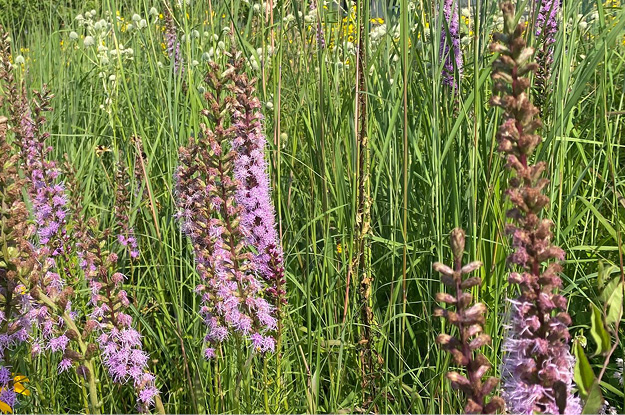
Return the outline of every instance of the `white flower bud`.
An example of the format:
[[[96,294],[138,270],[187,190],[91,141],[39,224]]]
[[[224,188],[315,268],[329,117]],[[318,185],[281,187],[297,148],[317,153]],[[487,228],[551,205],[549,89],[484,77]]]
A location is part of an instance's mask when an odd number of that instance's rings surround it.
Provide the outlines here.
[[[95,39],[91,36],[86,36],[83,41],[84,45],[84,46],[89,47],[94,45],[95,43]]]
[[[78,35],[75,31],[71,31],[73,32],[70,32],[69,37],[71,40],[77,40],[79,36]]]

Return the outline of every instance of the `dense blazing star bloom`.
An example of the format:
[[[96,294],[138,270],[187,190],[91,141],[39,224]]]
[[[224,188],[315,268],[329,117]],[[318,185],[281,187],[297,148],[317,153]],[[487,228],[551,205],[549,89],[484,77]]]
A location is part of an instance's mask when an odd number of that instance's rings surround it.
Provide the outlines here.
[[[0,115],[0,219],[0,302],[0,325],[2,329],[0,336],[0,410],[4,413],[13,412],[19,395],[28,393],[23,384],[27,379],[20,375],[12,376],[11,371],[12,363],[21,359],[19,345],[30,342],[33,323],[33,314],[37,311],[28,289],[22,280],[23,276],[40,274],[39,264],[35,255],[36,249],[29,240],[33,232],[28,222],[30,216],[22,195],[22,189],[28,184],[19,172],[20,160],[13,141],[8,136],[8,118]],[[15,111],[21,101],[21,96],[16,87],[10,62],[10,48],[7,35],[0,26],[0,80],[3,90],[7,95],[0,98],[0,110],[4,110],[4,103],[8,101],[14,122],[19,111]]]
[[[439,55],[445,62],[443,69],[442,79],[444,84],[451,87],[456,88],[455,69],[457,69],[459,76],[462,76],[463,70],[463,63],[462,54],[460,46],[459,23],[458,6],[455,0],[442,0],[442,10],[444,19],[440,42]]]
[[[571,319],[567,312],[567,299],[556,291],[563,287],[559,274],[563,269],[558,262],[564,259],[564,250],[552,244],[551,220],[540,218],[550,199],[543,193],[550,181],[541,175],[547,169],[544,162],[531,165],[529,160],[542,139],[536,132],[543,125],[537,115],[539,111],[530,101],[526,92],[530,85],[528,74],[537,71],[538,65],[531,60],[534,50],[527,47],[523,38],[524,24],[514,25],[514,6],[509,2],[501,6],[504,13],[504,34],[496,33],[490,49],[500,54],[493,64],[494,93],[491,103],[503,109],[503,121],[497,132],[498,150],[506,157],[507,167],[514,175],[509,182],[510,186],[506,193],[514,207],[506,213],[511,222],[506,225],[506,233],[511,236],[513,251],[507,261],[519,271],[509,274],[509,281],[520,288],[520,296],[512,300],[506,337],[503,347],[505,353],[502,370],[503,394],[509,412],[522,414],[545,413],[580,414],[581,408],[580,399],[572,394],[574,360],[569,349],[570,335],[568,329]]]
[[[271,200],[269,180],[265,155],[266,139],[261,125],[260,101],[254,96],[255,88],[245,75],[240,75],[235,82],[236,108],[232,116],[236,133],[231,145],[237,155],[234,161],[234,175],[239,184],[235,199],[243,208],[241,220],[241,228],[248,242],[256,251],[254,259],[259,272],[270,284],[268,291],[273,304],[278,307],[286,301],[284,288],[285,282],[284,278],[283,253],[276,228],[274,207]]]
[[[210,91],[205,94],[210,107],[201,113],[213,124],[212,130],[202,124],[202,133],[198,139],[190,139],[189,144],[179,150],[179,166],[175,174],[178,217],[183,232],[188,235],[192,243],[198,272],[203,281],[195,288],[202,301],[200,312],[207,327],[205,358],[215,357],[215,344],[225,341],[232,335],[240,335],[249,340],[254,350],[265,352],[275,350],[275,341],[272,334],[277,328],[276,301],[282,294],[282,255],[277,238],[264,157],[264,137],[259,129],[258,101],[245,100],[243,96],[249,91],[247,79],[238,74],[242,64],[241,60],[223,72],[214,63],[206,78]],[[236,99],[222,95],[234,92]]]

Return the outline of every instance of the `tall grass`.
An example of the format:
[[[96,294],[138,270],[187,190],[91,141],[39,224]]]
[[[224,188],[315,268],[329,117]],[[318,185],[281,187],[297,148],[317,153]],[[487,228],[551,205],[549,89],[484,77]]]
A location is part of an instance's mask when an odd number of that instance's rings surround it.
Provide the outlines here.
[[[503,187],[507,178],[493,145],[498,113],[489,106],[491,54],[487,48],[499,9],[496,0],[479,1],[470,13],[471,39],[463,46],[465,73],[457,92],[442,86],[438,43],[445,24],[428,1],[399,1],[400,7],[373,15],[367,6],[359,8],[367,47],[366,88],[358,88],[354,57],[347,58],[336,48],[316,48],[316,24],[304,21],[309,5],[298,1],[267,1],[276,7],[266,14],[254,12],[251,1],[211,1],[171,6],[182,34],[197,30],[201,37],[181,44],[186,67],[181,80],[163,51],[161,30],[154,25],[130,35],[114,24],[115,42],[134,49],[132,62],[116,56],[102,78],[92,50],[68,39],[81,6],[51,12],[46,24],[25,28],[17,21],[2,21],[12,31],[14,51],[28,58],[20,73],[34,88],[47,83],[56,96],[50,122],[57,159],[66,156],[78,170],[85,206],[105,229],[112,221],[115,161],[121,159],[138,168],[132,185],[139,189],[133,197],[132,219],[144,254],[140,265],[133,267],[128,286],[132,304],[168,412],[354,412],[365,410],[361,359],[361,304],[357,275],[347,276],[358,250],[359,145],[355,90],[366,90],[371,212],[371,264],[375,341],[370,346],[379,362],[378,392],[372,403],[383,413],[455,413],[463,408],[443,376],[450,359],[434,345],[442,323],[431,318],[435,293],[443,289],[430,264],[448,259],[447,233],[457,225],[466,228],[469,257],[483,262],[483,285],[473,293],[489,307],[487,329],[493,336],[492,348],[484,353],[498,366],[507,297],[513,294],[506,281]],[[247,56],[257,55],[256,49],[273,45],[277,51],[249,73],[259,77],[259,92],[265,111],[273,191],[285,253],[289,306],[285,309],[281,350],[268,356],[237,356],[235,344],[223,344],[222,358],[208,363],[201,358],[204,327],[198,315],[198,299],[192,290],[198,282],[190,247],[173,218],[172,174],[177,164],[177,147],[199,131],[204,52],[228,36],[222,29],[231,27],[237,47]],[[622,244],[625,221],[625,45],[625,11],[614,3],[564,2],[556,45],[552,89],[543,107],[546,139],[536,157],[548,161],[552,180],[550,216],[555,223],[556,242],[567,251],[564,279],[573,321],[572,336],[583,337],[589,332],[591,303],[598,303],[597,277],[600,262],[614,277],[623,272]],[[20,362],[15,370],[29,375],[32,394],[23,410],[40,413],[81,412],[81,385],[73,375],[55,375],[57,362],[37,358]],[[98,17],[118,11],[127,23],[134,12],[146,17],[151,7],[164,8],[157,2],[104,0],[97,10]],[[103,410],[124,413],[134,406],[129,390],[102,381]],[[625,390],[611,375],[616,367],[611,364],[601,386],[611,405],[625,412]],[[339,32],[349,24],[331,7],[317,10],[329,45],[333,26]],[[397,23],[399,30],[372,45],[369,33],[380,25],[371,18],[383,18],[389,32]],[[584,30],[578,23],[580,13],[586,22],[594,11],[599,17]],[[145,153],[143,159],[132,137],[139,136]],[[295,21],[287,26],[283,19],[292,13]],[[112,151],[95,151],[101,145]]]

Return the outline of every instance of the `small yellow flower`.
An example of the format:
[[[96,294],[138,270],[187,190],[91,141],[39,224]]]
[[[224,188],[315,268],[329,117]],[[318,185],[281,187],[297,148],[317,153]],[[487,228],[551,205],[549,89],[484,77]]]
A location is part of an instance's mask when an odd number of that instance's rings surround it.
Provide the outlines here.
[[[158,18],[162,20],[164,17],[164,16],[161,12],[158,17],[160,17]]]
[[[30,380],[26,377],[18,374],[14,376],[13,383],[13,389],[15,393],[21,395],[26,396],[30,396],[30,391],[23,385]],[[0,412],[5,414],[9,413],[13,413],[12,408],[7,403],[0,400]],[[1,388],[0,393],[6,388]]]
[[[341,243],[339,242],[336,247],[337,253],[340,254],[341,254],[343,250],[342,247]]]

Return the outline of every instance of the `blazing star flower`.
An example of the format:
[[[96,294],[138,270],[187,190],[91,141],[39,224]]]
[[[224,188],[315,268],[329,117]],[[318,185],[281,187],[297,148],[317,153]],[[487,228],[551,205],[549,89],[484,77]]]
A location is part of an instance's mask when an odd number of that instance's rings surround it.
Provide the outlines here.
[[[134,229],[130,224],[129,210],[130,200],[128,188],[130,179],[126,168],[121,162],[117,168],[116,179],[116,195],[114,209],[117,225],[120,230],[118,237],[118,241],[120,245],[127,249],[132,260],[138,259],[140,253]]]
[[[148,364],[149,356],[142,349],[141,335],[133,326],[133,318],[125,312],[130,303],[126,291],[121,288],[126,277],[118,272],[110,274],[108,270],[114,268],[119,258],[114,252],[103,258],[100,254],[100,248],[97,240],[91,236],[94,232],[89,232],[83,229],[78,229],[82,238],[81,248],[85,250],[84,258],[90,258],[85,261],[85,271],[91,292],[91,299],[90,304],[93,308],[87,323],[88,328],[99,333],[98,342],[101,353],[102,361],[113,381],[117,383],[132,383],[135,388],[137,396],[137,407],[145,413],[154,402],[154,397],[159,393],[154,384],[154,377],[148,372]]]
[[[286,302],[284,287],[285,283],[283,261],[283,254],[275,224],[275,210],[271,201],[269,180],[265,155],[266,140],[262,127],[261,102],[254,96],[255,88],[244,74],[239,76],[235,84],[236,102],[233,117],[235,136],[232,142],[232,147],[237,155],[234,160],[234,176],[239,184],[235,199],[243,209],[240,226],[247,241],[256,251],[254,261],[259,272],[270,284],[268,292],[273,304],[277,307]]]
[[[246,78],[238,74],[244,62],[240,60],[223,73],[213,62],[205,80],[212,91],[205,94],[210,108],[201,112],[215,125],[212,130],[202,124],[202,133],[198,139],[191,138],[188,145],[179,149],[180,163],[175,175],[177,211],[182,231],[190,237],[202,283],[195,288],[201,299],[200,313],[208,329],[205,339],[209,345],[205,351],[205,357],[210,358],[215,355],[213,344],[222,342],[233,334],[241,335],[250,341],[254,349],[261,352],[274,351],[275,343],[271,333],[277,329],[276,306],[272,303],[278,290],[271,288],[282,279],[281,266],[274,266],[271,261],[281,257],[278,247],[271,204],[263,157],[264,139],[258,132],[258,101],[244,101],[240,93],[249,92]],[[238,103],[235,110],[229,103],[233,100],[222,96],[225,91],[234,91]],[[231,111],[231,125],[225,115]]]
[[[444,25],[441,34],[439,53],[440,58],[444,59],[445,63],[443,69],[442,79],[444,84],[455,89],[457,86],[455,76],[455,68],[461,78],[463,71],[463,63],[462,54],[460,46],[459,25],[458,6],[455,0],[442,0],[442,9],[444,20]]]
[[[546,94],[549,89],[549,83],[553,61],[553,57],[555,38],[558,28],[558,15],[560,8],[560,0],[537,0],[536,4],[540,7],[535,24],[535,34],[539,42],[539,46],[536,59],[539,66],[536,75],[536,98],[539,105],[543,103]]]
[[[545,44],[550,45],[555,43],[555,35],[557,32],[558,26],[557,17],[560,7],[560,0],[537,0],[537,2],[540,6],[539,12],[536,19],[536,28],[535,33],[538,38],[542,35]]]
[[[571,319],[567,312],[567,298],[554,291],[563,287],[559,275],[562,269],[558,262],[564,258],[564,250],[552,244],[551,220],[541,218],[542,211],[549,203],[549,198],[542,193],[550,182],[541,176],[547,166],[543,161],[532,166],[529,162],[535,149],[543,139],[535,132],[543,125],[537,115],[539,111],[530,101],[526,91],[531,84],[527,74],[537,71],[538,65],[531,60],[534,50],[527,47],[523,36],[524,24],[515,25],[515,7],[509,2],[502,5],[504,14],[504,34],[496,33],[490,50],[500,54],[493,64],[494,95],[490,103],[503,109],[503,121],[497,132],[498,150],[507,158],[507,168],[515,174],[506,193],[513,205],[506,215],[513,220],[506,227],[506,231],[511,237],[514,251],[507,260],[519,270],[510,274],[508,280],[520,288],[520,295],[512,301],[504,347],[505,354],[502,367],[503,395],[509,412],[522,414],[545,413],[580,414],[581,408],[580,399],[572,394],[574,359],[571,355],[568,344],[570,337],[568,329]]]
[[[441,317],[448,319],[450,324],[457,327],[458,335],[453,337],[448,334],[440,334],[437,338],[437,342],[452,355],[456,364],[465,368],[466,376],[455,371],[447,372],[446,376],[454,389],[462,390],[466,398],[464,413],[492,414],[504,408],[504,402],[500,397],[494,396],[487,403],[487,398],[499,382],[497,377],[488,377],[483,383],[483,377],[491,367],[487,359],[479,350],[483,346],[491,343],[491,337],[484,332],[486,306],[482,303],[471,304],[473,299],[471,293],[464,291],[482,283],[480,277],[462,278],[477,270],[482,266],[481,262],[475,261],[463,266],[462,261],[465,245],[465,232],[460,228],[455,228],[450,235],[450,243],[454,258],[454,264],[453,268],[438,262],[433,265],[434,270],[442,274],[441,281],[455,291],[455,295],[443,292],[437,293],[436,300],[454,307],[456,311],[440,308],[435,309],[434,316]]]
[[[184,61],[181,55],[180,44],[178,38],[176,25],[172,15],[167,7],[164,14],[165,20],[165,30],[163,33],[165,40],[166,50],[168,55],[172,61],[174,66],[174,74],[182,76],[184,69]]]

